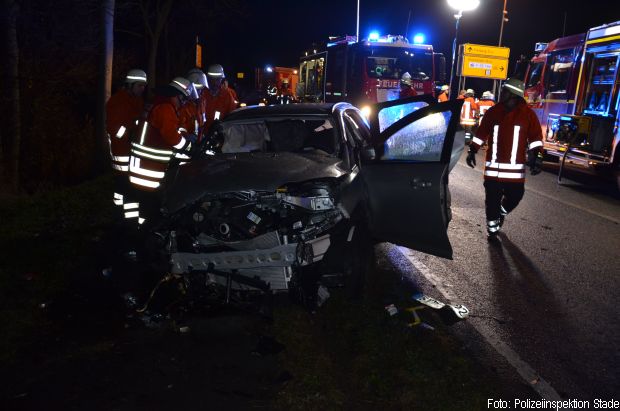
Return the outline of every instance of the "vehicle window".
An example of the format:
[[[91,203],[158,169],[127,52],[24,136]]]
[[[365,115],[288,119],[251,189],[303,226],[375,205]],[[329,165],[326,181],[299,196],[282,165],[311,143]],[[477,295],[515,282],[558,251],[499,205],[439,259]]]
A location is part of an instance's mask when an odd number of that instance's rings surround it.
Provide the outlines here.
[[[379,127],[379,131],[382,132],[388,127],[405,116],[421,108],[428,106],[428,104],[424,102],[420,101],[421,102],[414,102],[406,104],[402,104],[390,107],[383,108],[378,114]]]
[[[444,142],[452,113],[449,111],[431,114],[412,123],[400,130],[389,138],[384,144],[384,152],[381,158],[383,160],[434,162],[440,161]]]
[[[385,47],[372,48],[366,62],[367,74],[370,78],[395,79],[400,79],[405,72],[409,72],[414,80],[428,80],[432,74],[433,66],[433,55],[422,50],[417,50],[409,49],[407,50]]]
[[[345,111],[344,118],[348,133],[352,138],[353,143],[358,146],[365,146],[369,143],[371,139],[370,134],[369,127],[366,119],[361,116],[356,112],[352,110]]]
[[[543,62],[538,63],[530,63],[527,81],[526,82],[526,88],[530,88],[536,85],[540,82],[543,66]]]
[[[222,123],[222,139],[221,152],[226,154],[233,153],[256,152],[304,152],[328,155],[333,155],[337,153],[338,136],[332,120],[327,117],[307,119],[302,118],[282,119],[266,119],[249,122],[227,123]]]
[[[617,95],[617,90],[615,95],[611,95],[614,90],[613,86],[617,76],[616,70],[617,66],[618,55],[605,56],[593,59],[592,66],[589,76],[587,88],[585,112],[594,114],[609,115],[615,115],[617,108],[617,104],[610,104],[616,101]],[[620,82],[620,78],[616,81]]]
[[[547,88],[548,92],[566,92],[568,85],[568,83],[573,66],[573,50],[569,49],[552,54],[548,59],[550,63],[548,71],[547,84]]]

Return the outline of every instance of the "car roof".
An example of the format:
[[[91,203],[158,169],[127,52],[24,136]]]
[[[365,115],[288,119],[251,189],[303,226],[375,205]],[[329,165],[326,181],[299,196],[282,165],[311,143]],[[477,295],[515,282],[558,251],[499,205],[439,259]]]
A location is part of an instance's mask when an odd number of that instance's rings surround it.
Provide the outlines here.
[[[273,117],[279,117],[311,115],[331,115],[335,105],[343,105],[343,107],[354,107],[346,103],[302,103],[298,104],[282,104],[266,106],[250,106],[235,110],[226,117],[224,121],[235,121],[254,118]]]

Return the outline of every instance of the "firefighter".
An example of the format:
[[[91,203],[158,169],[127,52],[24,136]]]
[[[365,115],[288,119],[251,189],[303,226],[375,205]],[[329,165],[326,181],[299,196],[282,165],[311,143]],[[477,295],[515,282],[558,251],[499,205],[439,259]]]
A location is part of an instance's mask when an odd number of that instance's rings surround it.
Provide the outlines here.
[[[188,71],[186,78],[192,83],[195,90],[196,90],[195,99],[190,99],[181,109],[179,114],[181,127],[196,135],[200,138],[206,119],[205,111],[203,101],[200,97],[208,87],[206,75],[200,69],[196,68]]]
[[[400,87],[399,98],[402,98],[416,96],[417,94],[416,90],[413,88],[413,84],[411,75],[406,71],[402,76],[400,80]]]
[[[465,99],[466,89],[465,91],[464,89],[459,91],[459,96],[458,94],[457,99]]]
[[[536,115],[527,105],[523,97],[525,86],[522,80],[508,79],[502,87],[501,101],[486,112],[470,146],[466,161],[467,165],[474,168],[476,164],[475,154],[484,143],[488,143],[484,174],[486,216],[489,239],[494,239],[503,225],[505,217],[518,205],[524,194],[525,171],[526,161],[529,166],[531,174],[535,175],[541,172],[542,158],[541,154],[543,145],[541,127]]]
[[[478,105],[474,98],[475,93],[473,89],[466,89],[464,96],[464,102],[461,111],[461,116],[460,123],[465,131],[465,142],[470,142],[477,124],[476,117],[478,110],[479,110]]]
[[[219,64],[213,64],[208,67],[207,73],[208,91],[202,94],[201,98],[204,103],[206,118],[205,127],[206,131],[214,121],[222,119],[232,111],[236,109],[236,105],[235,100],[229,89],[222,87],[225,76],[223,67]]]
[[[159,91],[147,120],[141,122],[136,140],[132,143],[129,170],[129,181],[132,186],[141,193],[136,204],[130,210],[126,210],[125,218],[138,218],[138,224],[144,223],[145,219],[156,214],[159,201],[159,192],[163,182],[165,174],[171,160],[175,158],[181,161],[188,159],[187,153],[192,143],[197,141],[197,136],[189,132],[181,126],[179,114],[182,107],[191,99],[198,97],[191,81],[181,77],[175,77],[173,81]]]
[[[485,91],[482,95],[480,101],[476,104],[478,104],[478,115],[479,119],[481,119],[486,111],[491,107],[495,105],[495,99],[493,94],[489,91]]]
[[[448,85],[444,85],[441,87],[441,91],[439,95],[438,96],[438,102],[443,102],[448,101],[449,95],[449,87]]]
[[[135,131],[138,122],[144,111],[144,102],[143,95],[147,82],[147,74],[141,69],[132,69],[127,73],[123,87],[109,99],[106,105],[106,129],[110,146],[111,162],[114,174],[114,187],[113,200],[114,204],[120,207],[125,203],[130,192],[127,176],[129,166],[130,146],[129,136]]]
[[[240,106],[239,105],[239,99],[237,93],[233,87],[229,85],[228,81],[225,77],[222,82],[222,88],[228,90],[228,91],[232,96],[236,107]]]

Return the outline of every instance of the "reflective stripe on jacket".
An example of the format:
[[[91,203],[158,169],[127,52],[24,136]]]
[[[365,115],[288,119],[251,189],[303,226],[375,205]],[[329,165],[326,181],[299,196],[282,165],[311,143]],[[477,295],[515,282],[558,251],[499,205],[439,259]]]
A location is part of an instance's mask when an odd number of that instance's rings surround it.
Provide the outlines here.
[[[509,182],[523,182],[525,178],[526,150],[541,148],[543,144],[541,126],[535,113],[528,107],[523,99],[512,111],[508,112],[503,103],[498,103],[486,112],[477,131],[471,143],[476,150],[486,142],[488,146],[486,157],[484,176],[485,180],[495,180]]]
[[[140,118],[144,110],[144,101],[142,97],[136,97],[124,89],[121,89],[110,98],[106,104],[106,128],[110,150],[112,168],[117,173],[125,174],[128,170],[130,150],[130,135],[137,129],[137,122]]]
[[[148,120],[141,123],[138,132],[136,141],[132,142],[129,166],[129,181],[134,187],[144,191],[154,191],[160,187],[169,163],[173,156],[178,157],[182,155],[175,151],[181,149],[187,144],[184,135],[186,131],[180,127],[178,114],[173,103],[169,100],[155,105],[148,116]]]

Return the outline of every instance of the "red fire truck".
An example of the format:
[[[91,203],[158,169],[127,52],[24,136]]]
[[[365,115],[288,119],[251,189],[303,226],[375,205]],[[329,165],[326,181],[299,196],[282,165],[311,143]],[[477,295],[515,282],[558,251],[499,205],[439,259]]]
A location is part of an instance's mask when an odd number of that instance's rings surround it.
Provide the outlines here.
[[[582,167],[597,170],[613,170],[620,186],[620,142],[619,121],[620,89],[620,21],[590,29],[586,34],[562,38],[548,44],[542,53],[532,59],[526,75],[526,95],[528,102],[538,113],[543,130],[545,154]]]
[[[398,99],[400,86],[399,82],[402,75],[407,71],[412,76],[413,86],[419,94],[434,94],[435,80],[445,81],[445,59],[441,53],[434,53],[432,45],[410,43],[405,37],[388,35],[381,37],[377,36],[370,39],[357,42],[355,36],[346,36],[338,38],[331,38],[324,50],[316,51],[302,57],[300,62],[298,96],[304,101],[326,102],[337,101],[348,101],[362,108],[374,103]]]

